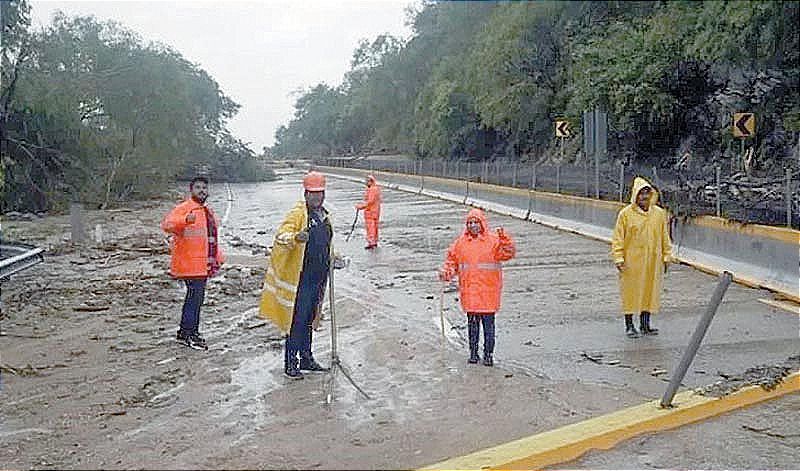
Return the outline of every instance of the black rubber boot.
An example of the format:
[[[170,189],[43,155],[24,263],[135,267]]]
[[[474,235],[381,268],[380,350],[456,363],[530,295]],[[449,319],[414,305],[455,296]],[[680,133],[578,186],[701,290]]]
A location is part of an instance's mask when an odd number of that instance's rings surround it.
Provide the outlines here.
[[[658,329],[650,327],[650,319],[651,313],[646,311],[642,311],[640,315],[640,329],[643,335],[658,335]]]
[[[625,317],[626,333],[627,337],[632,338],[639,338],[640,336],[639,332],[635,328],[633,322],[633,314],[626,314]]]
[[[284,372],[285,376],[291,379],[305,379],[299,368],[299,362],[297,356],[297,352],[289,349],[288,344],[285,348],[285,353]]]
[[[468,362],[470,364],[476,364],[480,361],[480,357],[478,354],[479,330],[480,320],[478,315],[468,315],[468,331],[470,354]]]
[[[300,356],[299,369],[302,370],[317,372],[324,372],[329,371],[329,368],[326,368],[319,364],[313,357],[312,353],[309,351],[307,352],[301,352]]]

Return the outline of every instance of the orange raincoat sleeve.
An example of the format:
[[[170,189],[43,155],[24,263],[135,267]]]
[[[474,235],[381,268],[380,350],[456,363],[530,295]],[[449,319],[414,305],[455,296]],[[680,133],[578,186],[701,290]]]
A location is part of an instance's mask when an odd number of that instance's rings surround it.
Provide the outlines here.
[[[459,260],[457,246],[460,238],[453,242],[448,249],[445,261],[440,271],[440,277],[446,281],[452,280],[458,272]]]
[[[498,231],[498,242],[494,249],[494,256],[496,261],[501,262],[507,261],[511,259],[515,256],[515,245],[512,238],[503,231]]]
[[[356,205],[357,209],[362,210],[367,210],[369,211],[376,210],[378,205],[380,204],[379,190],[373,185],[368,188],[366,192],[364,201]]]
[[[187,224],[185,219],[191,206],[184,204],[179,204],[165,216],[161,224],[162,229],[166,232],[173,234],[181,234]]]

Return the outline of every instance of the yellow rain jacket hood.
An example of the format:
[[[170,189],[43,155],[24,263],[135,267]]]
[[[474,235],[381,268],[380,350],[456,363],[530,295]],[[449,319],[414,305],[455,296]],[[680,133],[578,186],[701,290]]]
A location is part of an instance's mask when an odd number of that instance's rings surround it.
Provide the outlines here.
[[[305,249],[305,244],[295,240],[296,233],[306,229],[308,222],[308,215],[305,201],[298,201],[290,211],[284,221],[279,227],[276,234],[264,282],[259,309],[259,317],[270,320],[285,334],[289,332],[291,326],[297,289],[303,264]],[[329,213],[325,211],[327,224],[332,232]],[[331,240],[331,263],[333,263],[333,244]]]
[[[619,211],[612,238],[611,255],[615,264],[624,263],[624,268],[620,274],[621,311],[625,314],[635,314],[644,311],[655,313],[660,310],[660,297],[665,263],[671,262],[671,244],[667,212],[657,205],[659,195],[656,189],[643,177],[634,178],[630,204]],[[645,186],[651,188],[650,205],[648,211],[642,210],[636,203],[636,197]]]

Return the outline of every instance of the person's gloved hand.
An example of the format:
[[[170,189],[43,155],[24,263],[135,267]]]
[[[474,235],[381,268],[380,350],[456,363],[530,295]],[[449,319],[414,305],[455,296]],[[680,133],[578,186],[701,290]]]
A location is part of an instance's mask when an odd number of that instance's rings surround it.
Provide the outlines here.
[[[448,271],[444,269],[440,269],[438,272],[438,277],[440,281],[450,282],[448,281],[450,281],[452,277],[450,273],[448,273]]]
[[[307,231],[299,231],[295,236],[295,240],[299,242],[307,242],[309,238],[309,235]]]
[[[188,224],[192,224],[196,221],[196,217],[194,213],[193,212],[189,212],[186,216],[185,218],[185,222]]]

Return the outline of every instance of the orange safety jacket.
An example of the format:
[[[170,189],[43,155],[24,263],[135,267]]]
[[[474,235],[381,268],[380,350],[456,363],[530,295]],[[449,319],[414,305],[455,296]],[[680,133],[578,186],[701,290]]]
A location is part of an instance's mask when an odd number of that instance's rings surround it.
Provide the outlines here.
[[[515,256],[515,246],[513,240],[501,230],[497,234],[490,232],[485,215],[480,209],[474,208],[468,214],[465,221],[478,220],[483,230],[476,236],[471,235],[465,226],[464,233],[450,246],[441,272],[442,278],[448,281],[458,275],[460,300],[463,310],[468,313],[493,314],[499,310],[503,282],[501,262],[509,260]]]
[[[177,206],[165,216],[161,224],[162,229],[173,236],[170,243],[171,261],[169,272],[171,276],[182,279],[189,278],[206,278],[214,275],[219,267],[224,261],[224,256],[218,239],[216,243],[216,254],[212,260],[209,256],[209,239],[206,213],[214,219],[218,235],[220,231],[220,224],[219,220],[210,208],[199,203],[190,197]],[[186,217],[191,213],[195,215],[195,221],[190,224],[186,222]]]

